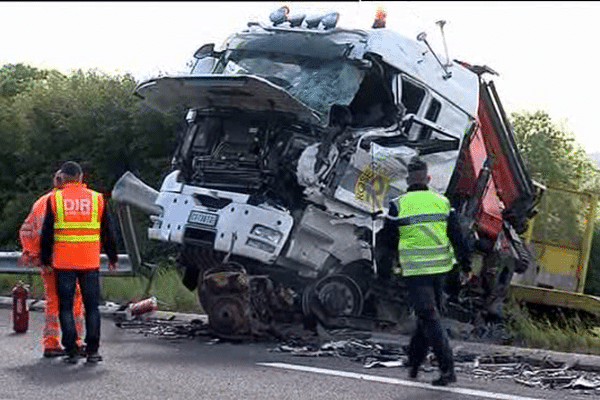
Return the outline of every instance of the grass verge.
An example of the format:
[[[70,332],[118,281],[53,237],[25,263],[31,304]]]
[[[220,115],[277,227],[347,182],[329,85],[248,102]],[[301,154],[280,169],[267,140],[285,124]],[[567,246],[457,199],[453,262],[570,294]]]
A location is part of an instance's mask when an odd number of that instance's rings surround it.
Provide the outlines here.
[[[598,329],[600,322],[595,317],[571,310],[564,310],[554,307],[528,306],[511,300],[505,306],[506,321],[505,326],[506,333],[514,339],[512,345],[558,351],[600,355],[600,333]]]
[[[152,280],[142,276],[122,277],[112,277],[108,274],[101,275],[101,302],[109,301],[119,304],[124,304],[141,300],[154,296],[157,300],[159,310],[185,312],[201,312],[202,310],[195,291],[191,293],[181,282],[181,276],[170,263],[160,264]],[[35,274],[24,275],[0,274],[0,295],[10,296],[12,287],[19,280],[24,282],[30,286],[30,298],[43,299],[44,295],[42,279],[39,275]]]

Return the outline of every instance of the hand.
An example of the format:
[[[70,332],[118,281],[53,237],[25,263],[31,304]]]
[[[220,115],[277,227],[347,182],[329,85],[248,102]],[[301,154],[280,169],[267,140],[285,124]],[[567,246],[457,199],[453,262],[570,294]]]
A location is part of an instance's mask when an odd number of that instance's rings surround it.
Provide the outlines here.
[[[461,272],[460,277],[460,281],[461,285],[465,285],[467,284],[473,279],[474,275],[472,271],[468,271],[470,272]]]
[[[108,263],[108,267],[109,271],[111,271],[112,272],[117,270],[117,262],[113,262],[109,261]]]

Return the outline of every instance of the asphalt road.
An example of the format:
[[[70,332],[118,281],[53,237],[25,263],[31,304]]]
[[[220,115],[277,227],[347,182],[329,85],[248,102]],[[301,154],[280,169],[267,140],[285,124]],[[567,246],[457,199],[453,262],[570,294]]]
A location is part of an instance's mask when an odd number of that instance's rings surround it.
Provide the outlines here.
[[[590,396],[573,394],[566,391],[541,390],[526,387],[506,381],[486,381],[459,373],[457,383],[447,388],[434,388],[428,383],[436,377],[436,373],[425,373],[416,381],[407,380],[405,368],[366,369],[360,364],[349,359],[326,357],[319,358],[297,357],[287,354],[268,351],[276,347],[276,343],[212,343],[209,338],[184,339],[176,342],[166,340],[156,336],[145,336],[136,331],[117,328],[109,317],[102,319],[101,353],[105,360],[94,367],[86,365],[83,360],[78,365],[67,365],[59,359],[43,359],[41,337],[43,313],[37,311],[31,312],[29,331],[23,335],[12,332],[11,309],[0,309],[0,400],[25,399],[39,400],[128,399],[160,400],[171,399],[297,399],[301,400],[324,399],[392,399],[397,400],[422,399],[494,399],[519,400],[542,399],[590,399]]]

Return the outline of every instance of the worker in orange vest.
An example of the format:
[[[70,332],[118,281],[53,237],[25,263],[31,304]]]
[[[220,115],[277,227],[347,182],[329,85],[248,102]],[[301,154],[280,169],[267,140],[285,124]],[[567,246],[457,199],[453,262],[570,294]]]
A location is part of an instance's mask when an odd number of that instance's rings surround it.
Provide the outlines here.
[[[62,334],[62,343],[67,353],[66,362],[74,364],[78,362],[78,356],[72,307],[76,282],[80,284],[85,312],[87,363],[96,363],[103,360],[98,352],[100,340],[100,324],[101,320],[99,311],[100,285],[99,279],[100,265],[100,251],[103,246],[109,260],[109,271],[115,271],[118,261],[115,243],[109,218],[102,195],[87,188],[82,181],[83,173],[79,163],[68,161],[61,166],[60,173],[63,187],[52,192],[47,201],[46,212],[42,227],[41,242],[41,258],[43,265],[50,266],[55,270],[60,307],[59,316]]]
[[[45,321],[43,331],[43,357],[57,357],[67,354],[61,345],[60,336],[59,307],[59,301],[56,289],[56,276],[52,269],[43,268],[40,257],[40,243],[42,223],[46,212],[46,205],[51,191],[40,198],[32,205],[31,210],[20,229],[20,239],[23,251],[20,261],[25,266],[32,266],[41,267],[40,272],[43,283],[46,302],[44,313]],[[77,285],[73,304],[73,311],[77,335],[76,343],[80,353],[85,353],[85,347],[83,343],[83,323],[84,319],[82,299],[79,285]],[[57,170],[53,177],[53,191],[61,186],[60,177]]]

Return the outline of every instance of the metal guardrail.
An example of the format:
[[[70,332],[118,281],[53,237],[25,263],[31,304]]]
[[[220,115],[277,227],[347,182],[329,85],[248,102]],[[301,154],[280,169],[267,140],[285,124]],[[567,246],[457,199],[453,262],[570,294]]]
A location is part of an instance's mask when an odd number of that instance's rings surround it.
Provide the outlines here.
[[[20,252],[0,252],[0,274],[4,273],[13,274],[39,274],[39,267],[27,267],[20,264],[19,260],[22,253]],[[133,275],[133,271],[132,264],[127,254],[118,254],[118,260],[117,269],[111,273],[108,269],[108,258],[105,254],[101,254],[101,274],[104,274],[118,276],[129,276]]]

